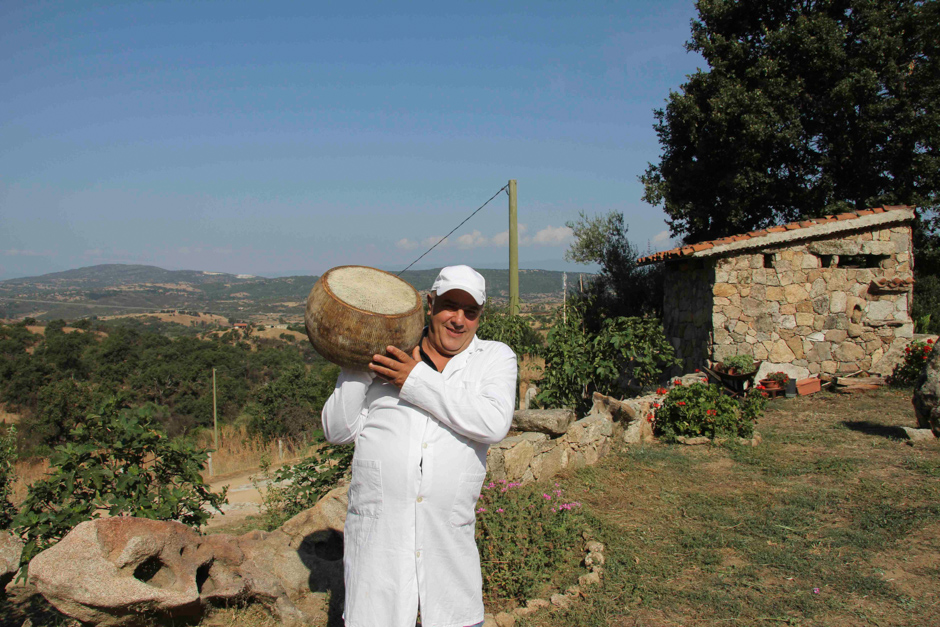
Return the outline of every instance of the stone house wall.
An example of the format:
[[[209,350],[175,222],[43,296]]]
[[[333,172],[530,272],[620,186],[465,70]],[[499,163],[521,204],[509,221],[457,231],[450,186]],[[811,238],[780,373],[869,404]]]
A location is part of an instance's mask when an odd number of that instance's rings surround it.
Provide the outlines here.
[[[713,302],[712,286],[714,282],[715,272],[714,264],[699,259],[666,264],[664,276],[665,293],[664,300],[663,325],[667,339],[675,350],[675,355],[683,362],[671,373],[690,372],[700,367],[711,354],[711,325]]]
[[[820,373],[829,374],[884,370],[887,363],[892,366],[914,333],[909,311],[913,278],[911,228],[905,224],[841,233],[834,237],[799,241],[740,252],[726,256],[671,262],[667,271],[664,325],[667,337],[681,346],[682,368],[687,371],[702,365],[702,352],[715,362],[734,355],[748,355],[765,362],[760,375],[780,369],[797,378]],[[700,347],[702,334],[708,335],[704,352]]]

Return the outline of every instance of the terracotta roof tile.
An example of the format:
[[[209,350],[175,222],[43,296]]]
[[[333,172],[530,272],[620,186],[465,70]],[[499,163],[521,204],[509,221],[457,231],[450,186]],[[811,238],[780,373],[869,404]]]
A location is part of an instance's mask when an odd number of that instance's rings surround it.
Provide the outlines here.
[[[692,256],[699,252],[719,246],[760,237],[773,233],[779,233],[798,230],[822,224],[855,219],[864,216],[883,213],[894,210],[911,209],[904,205],[891,206],[887,205],[883,207],[876,207],[835,215],[830,215],[762,229],[747,233],[724,237],[709,241],[683,246],[670,250],[655,253],[637,260],[640,265],[675,258]]]

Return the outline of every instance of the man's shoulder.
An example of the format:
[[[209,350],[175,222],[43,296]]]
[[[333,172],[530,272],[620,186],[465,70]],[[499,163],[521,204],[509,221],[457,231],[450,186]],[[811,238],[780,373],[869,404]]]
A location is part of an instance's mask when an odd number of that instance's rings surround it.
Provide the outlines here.
[[[515,352],[507,345],[505,343],[493,340],[483,340],[478,337],[474,340],[477,344],[477,349],[483,354],[496,357],[509,357],[516,358]]]

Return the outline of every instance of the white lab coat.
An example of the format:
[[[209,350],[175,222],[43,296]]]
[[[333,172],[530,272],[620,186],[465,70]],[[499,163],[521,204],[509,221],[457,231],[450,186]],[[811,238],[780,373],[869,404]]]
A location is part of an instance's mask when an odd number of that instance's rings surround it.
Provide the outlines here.
[[[413,369],[401,390],[370,373],[344,370],[323,410],[323,427],[327,440],[334,443],[356,442],[345,527],[345,619],[347,627],[414,627],[419,605],[424,627],[465,627],[483,621],[482,582],[478,552],[475,542],[475,507],[485,475],[488,446],[503,439],[511,426],[517,374],[516,356],[507,345],[474,337],[468,347],[450,360],[441,374],[422,362]]]

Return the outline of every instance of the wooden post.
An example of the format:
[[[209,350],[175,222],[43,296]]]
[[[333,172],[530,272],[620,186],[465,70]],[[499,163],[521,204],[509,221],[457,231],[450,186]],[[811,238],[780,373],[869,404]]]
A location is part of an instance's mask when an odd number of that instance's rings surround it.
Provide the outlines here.
[[[509,180],[508,196],[509,194],[509,278],[510,314],[516,315],[520,314],[519,299],[518,268],[518,239],[517,216],[517,180]]]
[[[566,324],[567,318],[566,314],[567,308],[566,309],[567,295],[567,273],[563,271],[563,324]]]

